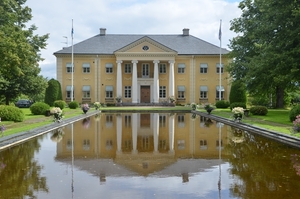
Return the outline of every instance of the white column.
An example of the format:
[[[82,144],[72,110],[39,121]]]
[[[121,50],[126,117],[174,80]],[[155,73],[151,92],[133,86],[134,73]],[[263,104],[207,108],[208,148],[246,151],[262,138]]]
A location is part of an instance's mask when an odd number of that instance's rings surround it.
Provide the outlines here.
[[[117,96],[115,97],[122,97],[122,71],[121,67],[122,61],[120,60],[118,60],[116,61],[117,65]]]
[[[154,78],[153,91],[153,95],[154,103],[158,103],[159,101],[159,85],[158,70],[158,65],[159,61],[157,60],[155,60],[153,61],[154,65]]]
[[[121,144],[122,142],[122,116],[120,115],[115,116],[117,117],[117,153],[122,153],[122,148],[121,150],[122,144]]]
[[[137,149],[137,113],[132,113],[132,138],[133,148],[132,153],[135,154],[138,152]]]
[[[170,67],[169,74],[169,96],[174,96],[175,98],[175,94],[174,87],[175,87],[174,84],[175,83],[174,78],[174,65],[175,61],[174,60],[170,60],[169,63],[170,65],[169,69]]]
[[[132,62],[133,64],[132,79],[132,103],[138,103],[137,98],[137,88],[138,90],[137,85],[137,65],[138,61],[137,60],[133,60]]]
[[[170,148],[169,153],[174,153],[174,126],[175,120],[174,122],[175,115],[171,115],[170,117],[169,115],[169,150]]]
[[[154,136],[153,134],[154,144],[154,153],[158,153],[158,145],[159,129],[159,113],[153,113],[153,130]]]

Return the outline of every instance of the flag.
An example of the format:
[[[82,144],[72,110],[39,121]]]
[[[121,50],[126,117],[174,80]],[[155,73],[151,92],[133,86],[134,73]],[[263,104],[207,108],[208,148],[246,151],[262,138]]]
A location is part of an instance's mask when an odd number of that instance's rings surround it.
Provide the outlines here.
[[[74,31],[73,26],[73,18],[72,20],[72,23],[71,36],[73,40]]]
[[[222,20],[220,20],[219,34],[219,40],[221,40],[222,35],[221,26]]]
[[[71,36],[73,39],[74,31],[73,27],[72,26],[71,32]]]

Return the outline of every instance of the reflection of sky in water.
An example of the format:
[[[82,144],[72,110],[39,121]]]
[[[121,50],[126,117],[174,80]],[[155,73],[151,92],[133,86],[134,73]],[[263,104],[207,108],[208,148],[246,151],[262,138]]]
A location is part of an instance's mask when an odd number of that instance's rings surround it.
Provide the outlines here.
[[[71,190],[72,180],[72,166],[64,163],[55,161],[56,151],[56,143],[50,140],[50,134],[47,134],[41,143],[42,147],[38,154],[35,157],[44,168],[41,175],[47,177],[47,183],[50,193],[48,197],[46,193],[39,193],[37,198],[112,198],[120,198],[124,199],[131,198],[170,198],[174,199],[191,198],[200,198],[211,199],[219,198],[218,183],[220,171],[218,165],[197,173],[189,173],[189,181],[183,184],[181,173],[176,176],[160,176],[160,174],[149,175],[148,177],[141,177],[137,176],[129,177],[106,176],[106,182],[100,182],[99,176],[95,176],[89,172],[73,167],[73,184],[74,190],[73,195]],[[228,175],[229,164],[224,162],[221,166],[221,198],[229,198],[229,185],[233,182]]]

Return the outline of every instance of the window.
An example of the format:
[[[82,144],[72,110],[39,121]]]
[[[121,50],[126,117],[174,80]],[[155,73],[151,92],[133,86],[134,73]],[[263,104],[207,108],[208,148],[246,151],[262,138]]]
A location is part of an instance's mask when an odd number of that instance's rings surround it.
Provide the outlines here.
[[[71,139],[68,139],[66,145],[66,149],[68,150],[72,150],[72,149],[74,145],[74,141],[73,144]]]
[[[90,64],[88,63],[83,63],[82,67],[83,71],[83,73],[90,73]]]
[[[218,150],[220,146],[222,148],[223,147],[223,143],[222,140],[216,140],[216,147]]]
[[[113,98],[113,86],[106,86],[106,98]]]
[[[106,150],[111,150],[113,145],[113,144],[112,140],[106,140]]]
[[[159,66],[159,70],[161,74],[165,74],[166,72],[166,64],[160,64]]]
[[[131,98],[131,86],[125,86],[124,93],[125,91],[124,96],[125,94],[125,98]]]
[[[200,150],[206,150],[207,148],[207,140],[200,140]]]
[[[142,140],[142,149],[147,150],[145,149],[149,149],[150,145],[150,140],[148,136],[144,136],[144,138],[143,136],[141,142]]]
[[[184,150],[185,148],[185,140],[178,140],[177,142],[177,146],[178,150]]]
[[[167,149],[166,144],[166,140],[159,140],[159,150],[166,150]]]
[[[185,86],[178,86],[178,99],[184,99],[185,97]]]
[[[206,86],[200,86],[200,99],[207,99],[207,97],[208,87]]]
[[[178,122],[178,127],[182,127],[181,128],[185,126],[184,120],[185,116],[182,114],[177,116]]]
[[[84,139],[83,142],[83,150],[89,150],[90,148],[90,140],[88,139]]]
[[[223,86],[219,87],[221,86],[217,86],[216,89],[216,99],[221,99],[219,98],[224,99],[224,91],[225,91]],[[220,95],[221,93],[221,97]]]
[[[159,97],[162,98],[166,98],[166,86],[160,86],[159,89]]]
[[[165,127],[166,125],[166,116],[164,115],[160,115],[159,118],[159,126],[161,127]]]
[[[145,63],[147,64],[142,64],[142,77],[145,78],[149,78],[150,77],[150,73],[149,64]]]
[[[67,63],[66,66],[67,73],[72,73],[72,63]],[[73,71],[74,73],[74,69],[73,67]]]
[[[200,66],[200,73],[207,73],[208,69],[208,64],[201,63]]]
[[[125,127],[131,127],[131,115],[125,115],[125,119],[124,117],[125,121]]]
[[[111,63],[107,63],[106,66],[106,73],[113,73],[113,64]]]
[[[67,86],[66,89],[66,98],[71,98],[72,97],[71,94],[72,86]],[[74,96],[74,85],[73,87],[73,98]]]
[[[216,64],[216,72],[219,73],[220,73],[220,64]],[[223,73],[223,64],[221,64],[221,73]]]
[[[178,64],[178,73],[184,73],[185,71],[185,64]]]
[[[130,74],[132,69],[132,64],[128,63],[125,63],[125,67],[124,70],[126,71],[123,71],[127,74]]]
[[[113,127],[113,116],[111,115],[106,115],[106,127],[110,128]]]
[[[124,143],[124,149],[128,151],[131,150],[132,150],[132,144],[131,140],[125,140]]]
[[[83,98],[90,98],[90,86],[83,86],[82,90],[83,94]]]

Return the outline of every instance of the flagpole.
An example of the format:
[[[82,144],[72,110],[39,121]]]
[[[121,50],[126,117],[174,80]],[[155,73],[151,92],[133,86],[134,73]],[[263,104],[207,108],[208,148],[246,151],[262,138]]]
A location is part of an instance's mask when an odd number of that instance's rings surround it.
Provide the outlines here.
[[[221,52],[222,42],[222,33],[221,28],[222,20],[220,20],[219,36],[220,44],[220,56],[219,71],[219,100],[221,100],[221,78],[222,78],[221,76],[222,72],[221,67],[222,69],[222,56]]]
[[[71,33],[72,43],[71,41],[72,45],[72,51],[71,55],[72,59],[71,57],[72,61],[72,72],[71,77],[72,75],[71,79],[72,83],[71,90],[71,101],[73,101],[74,89],[74,84],[73,77],[74,73],[73,75],[74,71],[74,63],[73,48],[73,32],[74,34],[73,25],[73,18],[72,21],[72,28]]]

